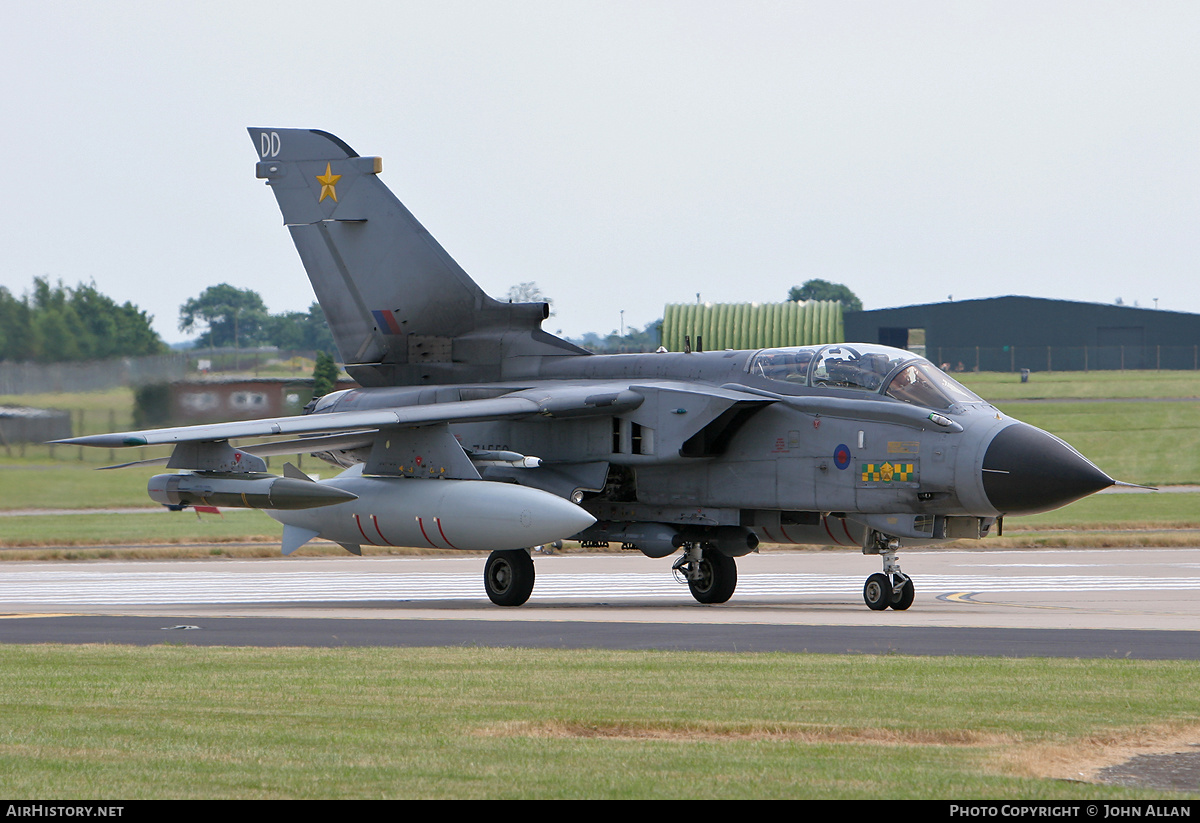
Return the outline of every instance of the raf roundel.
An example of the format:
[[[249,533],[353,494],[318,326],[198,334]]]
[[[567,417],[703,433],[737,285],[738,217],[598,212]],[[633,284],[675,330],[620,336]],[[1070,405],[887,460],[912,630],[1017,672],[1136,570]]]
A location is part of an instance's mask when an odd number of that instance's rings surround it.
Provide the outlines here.
[[[851,455],[849,448],[844,444],[839,444],[836,448],[834,454],[835,465],[840,470],[845,470],[850,465]]]

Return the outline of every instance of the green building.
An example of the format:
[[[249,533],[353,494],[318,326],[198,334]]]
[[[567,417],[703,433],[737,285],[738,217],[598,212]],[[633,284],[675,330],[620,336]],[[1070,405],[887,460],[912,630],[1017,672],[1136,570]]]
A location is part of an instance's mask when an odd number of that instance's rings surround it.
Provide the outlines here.
[[[671,351],[695,350],[711,351],[729,349],[740,350],[844,342],[842,308],[838,301],[800,301],[802,302],[717,304],[711,303],[668,304],[665,308],[662,330],[662,345]]]

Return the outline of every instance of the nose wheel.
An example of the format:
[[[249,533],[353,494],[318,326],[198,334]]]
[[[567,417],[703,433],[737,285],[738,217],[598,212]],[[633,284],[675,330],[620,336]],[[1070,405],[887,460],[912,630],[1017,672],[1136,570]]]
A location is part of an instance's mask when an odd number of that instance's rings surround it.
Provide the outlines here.
[[[884,572],[870,575],[865,582],[863,593],[865,603],[872,610],[881,611],[891,608],[898,611],[906,610],[912,605],[915,595],[915,590],[912,580],[901,571],[896,555],[897,545],[895,541],[879,540],[874,547],[876,552],[883,558]]]
[[[898,594],[896,588],[896,580],[893,581],[893,599],[890,605],[892,609],[899,611],[907,610],[912,604],[915,596],[915,590],[914,585],[911,579],[903,575],[898,575],[903,577],[903,582],[900,584]]]
[[[898,611],[906,610],[912,605],[915,595],[915,589],[911,579],[901,573],[896,574],[890,580],[887,574],[877,573],[868,577],[864,586],[863,596],[866,604],[872,610],[882,611],[891,608]]]

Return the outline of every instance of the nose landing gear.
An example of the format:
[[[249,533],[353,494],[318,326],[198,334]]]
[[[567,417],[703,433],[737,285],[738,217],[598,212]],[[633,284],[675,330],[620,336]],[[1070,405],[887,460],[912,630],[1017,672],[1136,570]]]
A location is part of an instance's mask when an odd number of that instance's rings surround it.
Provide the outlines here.
[[[915,594],[915,590],[911,579],[901,573],[890,579],[886,574],[876,573],[868,577],[864,587],[864,600],[869,609],[882,611],[890,607],[899,611],[908,609],[912,604]]]
[[[883,560],[884,572],[870,575],[865,582],[863,594],[866,605],[873,610],[881,611],[891,608],[898,611],[907,610],[912,604],[916,593],[912,580],[901,571],[897,558],[899,541],[875,531],[869,532],[863,550],[864,554],[879,554]]]

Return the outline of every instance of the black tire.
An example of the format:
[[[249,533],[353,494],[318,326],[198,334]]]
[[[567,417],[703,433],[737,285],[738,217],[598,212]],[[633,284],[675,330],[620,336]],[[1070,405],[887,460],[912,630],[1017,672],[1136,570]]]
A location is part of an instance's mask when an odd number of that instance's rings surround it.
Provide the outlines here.
[[[489,598],[494,604],[504,607],[515,607],[523,605],[529,598],[534,587],[535,575],[533,560],[527,552],[523,550],[492,552],[485,565],[484,576],[485,589]]]
[[[886,610],[891,604],[893,596],[891,582],[887,576],[881,573],[875,573],[868,577],[864,586],[863,596],[866,604],[870,609],[878,611]]]
[[[736,560],[715,550],[704,551],[702,558],[699,562],[700,580],[689,580],[689,588],[693,597],[699,602],[705,604],[717,604],[727,602],[734,592],[737,582]]]
[[[901,611],[906,610],[912,605],[915,594],[915,589],[911,579],[906,579],[902,587],[899,595],[893,595],[893,600],[890,605],[893,610]]]

